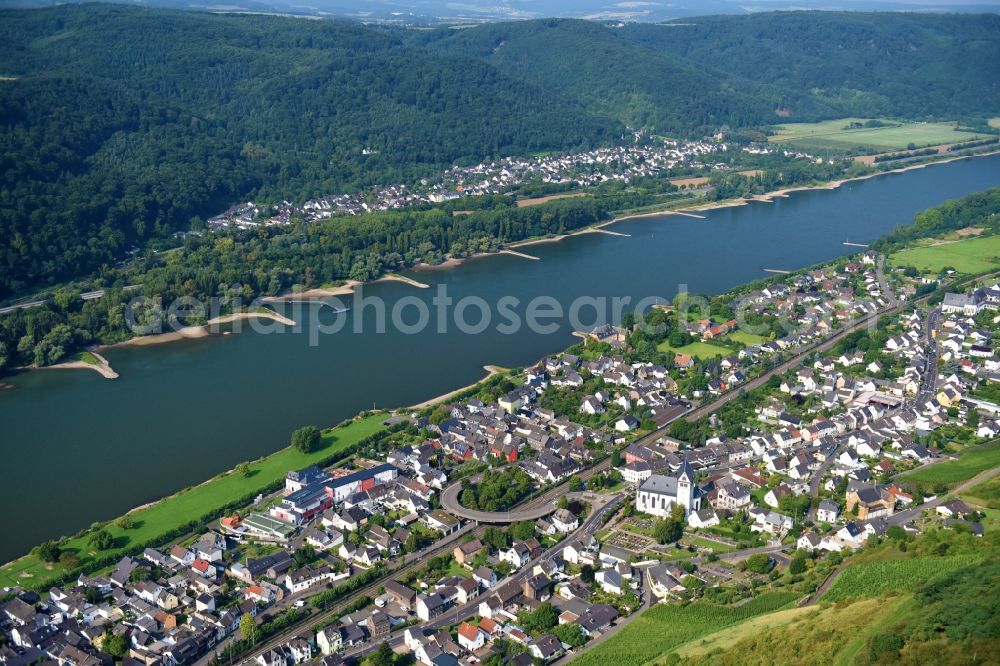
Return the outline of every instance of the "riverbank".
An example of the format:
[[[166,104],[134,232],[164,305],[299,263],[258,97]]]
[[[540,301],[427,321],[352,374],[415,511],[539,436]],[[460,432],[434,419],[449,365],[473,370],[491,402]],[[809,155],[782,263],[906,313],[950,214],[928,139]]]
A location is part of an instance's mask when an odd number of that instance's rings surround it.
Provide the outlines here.
[[[485,381],[500,373],[506,372],[510,369],[499,366],[491,365],[484,365],[483,367],[488,373],[482,378],[468,385],[448,392],[431,399],[422,402],[403,409],[404,410],[415,410],[424,409],[442,402],[448,401],[454,397],[474,388]]]
[[[137,554],[145,545],[155,543],[166,536],[185,529],[191,521],[245,500],[248,505],[257,494],[283,479],[288,470],[321,463],[332,456],[342,453],[359,442],[384,429],[385,411],[356,418],[343,425],[324,431],[320,449],[304,454],[294,447],[288,446],[262,458],[249,462],[251,474],[245,477],[235,467],[208,480],[128,511],[135,527],[126,530],[114,522],[109,522],[102,527],[114,536],[115,547],[95,554],[87,541],[86,531],[69,538],[61,546],[61,550],[76,553],[85,568],[90,560],[110,560],[128,553]],[[32,553],[0,566],[0,586],[9,587],[19,585],[42,589],[67,574],[60,563],[46,564]]]
[[[177,330],[158,334],[134,337],[126,341],[100,347],[99,350],[128,346],[145,346],[161,344],[183,340],[204,338],[218,332],[218,327],[235,322],[254,319],[267,319],[288,326],[296,325],[295,321],[274,311],[256,311],[235,313],[210,319],[205,325],[184,327]]]
[[[106,379],[116,379],[120,376],[111,366],[107,359],[102,356],[98,353],[90,351],[80,353],[83,355],[88,355],[88,360],[83,360],[79,359],[62,362],[47,366],[30,366],[24,369],[37,370],[83,369],[94,371]]]

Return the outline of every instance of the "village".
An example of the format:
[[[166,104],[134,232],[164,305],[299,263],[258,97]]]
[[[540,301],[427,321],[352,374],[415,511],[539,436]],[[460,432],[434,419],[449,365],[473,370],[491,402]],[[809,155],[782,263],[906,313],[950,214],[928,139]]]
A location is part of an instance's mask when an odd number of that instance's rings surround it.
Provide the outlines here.
[[[11,590],[0,614],[0,662],[17,666],[52,660],[63,666],[108,666],[112,659],[149,666],[243,662],[271,666],[311,663],[333,666],[389,650],[428,665],[561,662],[614,632],[650,605],[704,597],[749,598],[776,583],[775,573],[807,558],[842,558],[894,529],[917,533],[928,523],[983,534],[976,512],[954,497],[909,485],[901,474],[933,464],[1000,432],[1000,363],[995,352],[1000,283],[947,294],[938,308],[917,304],[929,281],[894,270],[886,276],[882,258],[870,251],[821,268],[776,278],[697,306],[688,294],[648,314],[654,331],[640,335],[634,321],[581,333],[581,343],[521,371],[486,382],[476,394],[426,411],[394,415],[392,434],[367,451],[331,467],[288,470],[282,489],[218,521],[206,532],[117,562],[112,568],[45,593]]]
[[[470,197],[503,194],[527,183],[538,183],[582,189],[613,182],[625,183],[642,178],[661,176],[673,172],[705,175],[728,168],[726,164],[713,156],[723,156],[729,151],[745,151],[749,154],[762,155],[778,152],[788,157],[812,159],[809,155],[797,151],[756,146],[741,147],[720,141],[677,141],[646,137],[636,132],[635,143],[564,155],[529,158],[511,157],[467,167],[455,166],[433,178],[423,178],[418,188],[397,184],[349,194],[337,194],[307,201],[300,205],[287,200],[271,206],[252,201],[242,202],[207,221],[210,229],[255,227],[261,225],[284,225],[294,217],[314,222],[342,215],[353,215],[449,201]]]

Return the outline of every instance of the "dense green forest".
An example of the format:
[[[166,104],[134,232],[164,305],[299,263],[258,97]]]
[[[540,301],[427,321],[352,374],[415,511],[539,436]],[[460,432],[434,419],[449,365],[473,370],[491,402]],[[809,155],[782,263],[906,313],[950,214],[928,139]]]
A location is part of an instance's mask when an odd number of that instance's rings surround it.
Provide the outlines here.
[[[938,236],[954,230],[972,226],[983,227],[987,233],[997,233],[1000,229],[1000,187],[995,187],[985,191],[969,195],[960,199],[947,201],[938,206],[918,213],[913,224],[897,228],[871,245],[874,250],[887,253],[917,239]]]
[[[664,24],[631,24],[622,29],[623,37],[652,50],[748,80],[781,86],[791,120],[812,120],[817,113],[827,117],[888,115],[914,119],[929,117],[971,119],[995,116],[1000,105],[1000,15],[889,13],[776,12],[736,16],[701,17]]]
[[[245,196],[299,199],[362,188],[375,183],[407,182],[454,163],[474,163],[487,156],[550,150],[570,150],[618,141],[622,127],[565,105],[536,87],[515,80],[478,61],[427,53],[407,46],[396,36],[345,24],[264,17],[221,16],[86,4],[41,10],[0,12],[0,128],[0,298],[115,263],[129,247],[190,227],[192,217],[215,213]]]
[[[448,167],[503,155],[575,150],[622,141],[628,126],[679,136],[701,136],[725,127],[754,129],[784,118],[813,119],[848,114],[962,118],[973,124],[1000,108],[1000,17],[801,13],[701,18],[681,24],[610,26],[578,20],[545,20],[492,24],[460,30],[409,30],[267,16],[228,16],[111,5],[89,4],[0,13],[0,303],[76,278],[117,279],[114,268],[134,251],[172,246],[175,232],[201,228],[204,218],[246,198],[274,201],[361,190],[377,184],[410,183]],[[715,182],[720,192],[753,192],[771,181],[734,178]],[[327,254],[316,264],[346,266],[337,277],[356,276],[353,256]]]

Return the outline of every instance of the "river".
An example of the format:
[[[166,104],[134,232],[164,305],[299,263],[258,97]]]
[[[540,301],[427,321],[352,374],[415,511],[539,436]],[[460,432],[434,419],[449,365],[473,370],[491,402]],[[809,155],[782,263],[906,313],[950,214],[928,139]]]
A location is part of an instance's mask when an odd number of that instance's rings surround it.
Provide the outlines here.
[[[0,444],[5,478],[0,493],[6,527],[0,543],[0,562],[16,557],[44,539],[73,533],[97,520],[113,518],[131,508],[203,480],[246,459],[254,458],[285,446],[291,431],[304,424],[331,425],[364,409],[414,404],[482,378],[484,364],[523,366],[575,342],[565,320],[551,334],[532,331],[498,332],[495,324],[480,334],[429,331],[408,335],[389,327],[387,333],[352,333],[356,309],[338,316],[329,307],[295,313],[284,311],[306,325],[313,316],[326,323],[345,316],[346,327],[310,346],[307,332],[266,335],[248,332],[146,347],[124,347],[107,350],[106,357],[122,377],[111,382],[84,370],[31,372],[5,379],[17,388],[0,392]],[[441,284],[455,300],[474,294],[493,304],[504,295],[524,301],[547,295],[566,305],[576,296],[671,298],[682,283],[692,292],[716,293],[767,275],[762,269],[794,269],[858,251],[842,241],[866,243],[911,220],[917,211],[1000,183],[1000,155],[950,163],[848,183],[837,189],[801,191],[775,201],[704,211],[704,219],[669,215],[623,220],[609,228],[628,237],[594,233],[522,248],[540,261],[505,255],[475,259],[456,269],[409,274],[432,287],[426,290],[393,281],[370,286],[364,291],[391,304],[406,296],[429,304]],[[468,309],[466,321],[477,321],[477,310]]]

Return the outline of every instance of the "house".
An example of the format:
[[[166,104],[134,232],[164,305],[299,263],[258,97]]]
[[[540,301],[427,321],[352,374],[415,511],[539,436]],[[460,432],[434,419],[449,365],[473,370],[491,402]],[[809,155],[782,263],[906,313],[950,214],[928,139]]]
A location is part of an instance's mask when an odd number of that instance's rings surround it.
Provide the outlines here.
[[[810,532],[802,534],[796,543],[797,549],[810,551],[819,549],[821,545],[822,541],[821,537],[814,533]]]
[[[764,502],[769,506],[777,509],[780,505],[780,500],[785,497],[792,495],[791,489],[785,484],[781,483],[767,492],[764,497]]]
[[[720,524],[720,520],[715,511],[708,506],[697,511],[691,512],[688,518],[688,522],[689,526],[696,529],[710,527]]]
[[[848,523],[836,533],[837,538],[843,543],[853,548],[862,545],[867,539],[867,532],[857,523],[852,521]]]
[[[482,631],[477,627],[472,625],[467,622],[462,622],[459,626],[457,632],[459,645],[468,651],[473,652],[483,647],[487,638],[486,633]]]
[[[563,652],[562,643],[553,634],[543,634],[534,640],[529,647],[530,654],[536,659],[544,661],[549,661],[561,656]]]
[[[432,529],[442,532],[442,534],[447,535],[458,529],[460,525],[460,521],[455,517],[443,510],[438,509],[423,515],[424,522]]]
[[[488,589],[494,586],[497,582],[497,575],[493,570],[485,566],[480,566],[473,571],[473,579],[482,587]]]
[[[417,597],[416,592],[409,587],[395,580],[390,579],[384,583],[385,593],[396,603],[404,609],[410,611],[414,610]]]
[[[953,499],[936,507],[936,513],[941,516],[950,518],[952,517],[961,518],[972,512],[972,509],[962,501],[958,499]]]
[[[840,509],[839,505],[833,500],[826,499],[820,502],[817,509],[817,520],[820,522],[831,523],[835,523],[839,517]]]
[[[473,540],[456,546],[453,551],[454,557],[459,564],[468,566],[472,560],[484,547],[482,543],[478,538]]]
[[[651,590],[654,596],[662,600],[664,600],[685,590],[684,586],[679,582],[678,577],[682,577],[679,569],[675,570],[670,565],[662,564],[648,568],[647,575]]]
[[[872,518],[893,515],[895,500],[879,486],[863,486],[847,493],[847,511],[852,513],[856,508],[858,520],[867,520]]]
[[[316,643],[323,655],[329,655],[340,650],[342,643],[342,636],[340,627],[336,625],[330,625],[316,632]]]
[[[639,427],[640,423],[634,416],[627,414],[615,421],[614,427],[616,431],[623,432],[629,432],[635,430]]]
[[[525,598],[541,602],[547,601],[551,596],[550,590],[551,586],[551,580],[544,573],[540,573],[525,579],[522,588],[522,592]]]
[[[749,505],[751,501],[752,497],[750,489],[744,485],[732,480],[716,482],[716,492],[714,504],[716,508],[725,510],[736,511]]]
[[[578,623],[585,636],[593,636],[598,633],[607,629],[618,616],[618,612],[611,606],[606,604],[597,604],[589,607],[579,618]]]
[[[595,574],[595,581],[605,593],[620,595],[626,590],[626,586],[620,574],[615,569],[602,569]]]
[[[422,620],[426,622],[444,613],[447,607],[446,600],[439,594],[434,593],[426,595],[422,595],[418,597],[416,605],[416,612],[418,617]]]
[[[569,533],[577,529],[579,525],[579,519],[566,509],[559,509],[551,516],[551,523],[556,530],[561,533]]]
[[[501,561],[508,562],[516,570],[524,566],[531,558],[531,551],[525,543],[520,541],[516,541],[507,549],[500,549],[498,557]]]

